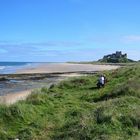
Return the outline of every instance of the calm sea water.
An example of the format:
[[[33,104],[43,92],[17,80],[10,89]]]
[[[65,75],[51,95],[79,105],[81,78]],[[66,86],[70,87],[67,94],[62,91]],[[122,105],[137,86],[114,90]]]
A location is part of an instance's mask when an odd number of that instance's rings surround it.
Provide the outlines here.
[[[10,74],[16,72],[18,70],[23,68],[35,66],[35,65],[39,63],[25,62],[0,62],[0,74]]]

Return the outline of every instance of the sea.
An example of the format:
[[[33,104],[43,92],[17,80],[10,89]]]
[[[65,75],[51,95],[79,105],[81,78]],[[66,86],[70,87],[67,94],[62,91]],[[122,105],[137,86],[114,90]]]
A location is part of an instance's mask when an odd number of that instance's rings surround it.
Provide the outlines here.
[[[30,62],[0,62],[0,74],[10,74],[14,73],[19,70],[24,68],[33,67],[39,64],[40,63]]]
[[[58,82],[62,77],[50,77],[44,78],[37,80],[28,80],[20,78],[18,79],[14,79],[14,76],[13,79],[9,78],[9,79],[5,81],[0,80],[0,97],[7,94],[11,94],[16,92],[16,93],[21,91],[33,89],[37,88],[48,87],[53,83],[53,84]],[[17,73],[15,72],[21,69],[31,68],[32,68],[36,67],[44,63],[51,64],[51,61],[50,63],[48,62],[0,62],[0,76],[2,76],[6,74],[12,74]]]

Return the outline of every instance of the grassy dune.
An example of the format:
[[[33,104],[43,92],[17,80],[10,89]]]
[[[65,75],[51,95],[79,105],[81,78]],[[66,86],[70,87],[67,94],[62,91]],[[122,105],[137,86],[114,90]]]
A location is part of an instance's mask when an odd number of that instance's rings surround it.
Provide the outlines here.
[[[96,82],[98,78],[98,74],[90,76],[71,79],[67,81],[64,81],[57,85],[50,88],[51,89],[43,88],[39,91],[35,91],[32,95],[28,97],[26,101],[21,101],[15,104],[8,107],[1,105],[0,108],[0,140],[11,140],[17,138],[20,140],[51,140],[49,139],[58,140],[122,140],[126,139],[135,140],[140,140],[140,66],[136,65],[122,68],[114,71],[105,72],[108,82],[105,87],[100,89],[96,89]]]

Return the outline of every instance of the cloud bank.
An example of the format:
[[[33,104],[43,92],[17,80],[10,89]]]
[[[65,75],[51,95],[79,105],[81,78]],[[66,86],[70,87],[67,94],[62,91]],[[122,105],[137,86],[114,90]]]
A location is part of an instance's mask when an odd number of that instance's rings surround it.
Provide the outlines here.
[[[124,43],[140,43],[140,35],[130,35],[122,37],[121,41],[122,40]]]

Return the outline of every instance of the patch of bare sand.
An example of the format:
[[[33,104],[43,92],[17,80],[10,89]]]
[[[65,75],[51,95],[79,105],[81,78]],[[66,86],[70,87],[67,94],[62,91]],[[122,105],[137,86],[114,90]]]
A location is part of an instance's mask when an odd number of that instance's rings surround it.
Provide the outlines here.
[[[69,73],[67,74],[61,74],[57,75],[60,77],[64,77],[68,78],[71,77],[75,77],[84,76],[84,74],[76,73]],[[85,75],[87,75],[86,73]]]
[[[31,94],[32,90],[27,90],[23,91],[12,93],[7,94],[3,96],[0,96],[0,103],[3,104],[9,105],[14,103],[20,100],[24,100],[28,97],[27,96]]]

